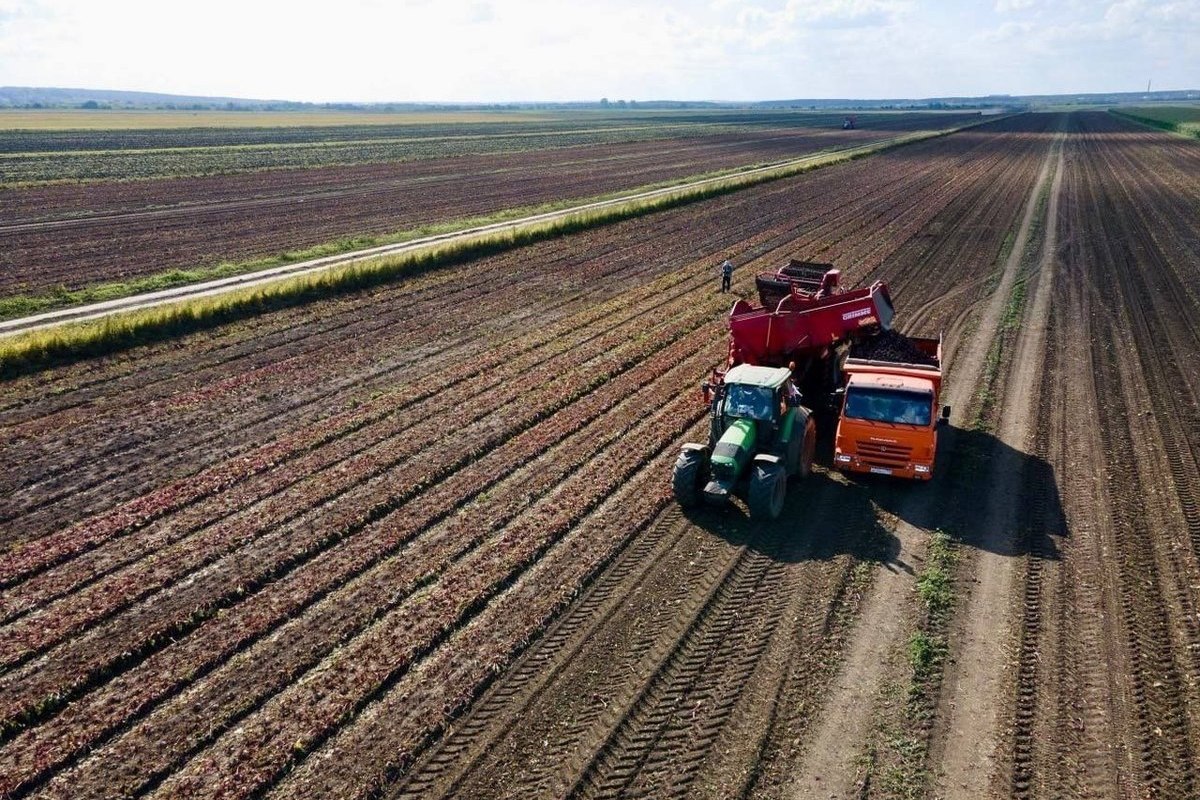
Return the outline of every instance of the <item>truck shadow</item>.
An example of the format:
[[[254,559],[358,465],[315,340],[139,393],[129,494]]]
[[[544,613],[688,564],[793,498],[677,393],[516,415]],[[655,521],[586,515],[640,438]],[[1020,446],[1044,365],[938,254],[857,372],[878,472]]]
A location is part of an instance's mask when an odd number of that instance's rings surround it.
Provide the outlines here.
[[[947,427],[939,435],[937,460],[933,480],[923,483],[866,475],[853,477],[854,482],[868,489],[874,502],[884,511],[920,529],[943,531],[963,546],[1014,558],[1029,555],[1050,561],[1060,558],[1059,542],[1069,534],[1054,468],[1042,458],[1014,449],[989,432]]]
[[[963,546],[1013,557],[1029,555],[1048,560],[1059,559],[1059,541],[1068,534],[1054,470],[1044,459],[1013,449],[988,432],[948,428],[939,433],[939,449],[934,479],[926,483],[871,475],[847,475],[832,470],[827,454],[806,480],[791,482],[781,519],[764,523],[751,520],[740,502],[723,509],[696,508],[684,512],[692,523],[733,544],[747,546],[780,561],[791,562],[832,559],[844,555],[912,573],[920,568],[906,560],[894,531],[895,519],[925,530],[941,530]],[[831,454],[833,443],[823,440],[817,452]]]

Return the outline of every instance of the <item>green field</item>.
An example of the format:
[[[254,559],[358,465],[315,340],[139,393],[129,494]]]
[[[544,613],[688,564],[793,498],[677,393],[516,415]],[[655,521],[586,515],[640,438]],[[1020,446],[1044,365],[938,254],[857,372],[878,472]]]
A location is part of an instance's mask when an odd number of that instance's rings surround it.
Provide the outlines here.
[[[1125,117],[1156,127],[1200,139],[1200,105],[1184,105],[1180,106],[1125,106],[1109,109],[1115,114]]]

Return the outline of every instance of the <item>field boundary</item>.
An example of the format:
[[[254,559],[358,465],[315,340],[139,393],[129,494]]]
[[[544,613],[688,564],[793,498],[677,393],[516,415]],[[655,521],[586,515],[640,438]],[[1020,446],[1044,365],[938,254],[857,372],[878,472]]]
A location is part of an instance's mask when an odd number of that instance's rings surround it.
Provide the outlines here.
[[[861,146],[813,154],[783,162],[512,220],[339,254],[210,281],[0,322],[0,379],[58,362],[93,356],[219,324],[266,311],[385,283],[399,276],[415,274],[539,241],[679,206],[910,144],[941,137],[1003,118],[991,117],[949,129],[917,132]]]

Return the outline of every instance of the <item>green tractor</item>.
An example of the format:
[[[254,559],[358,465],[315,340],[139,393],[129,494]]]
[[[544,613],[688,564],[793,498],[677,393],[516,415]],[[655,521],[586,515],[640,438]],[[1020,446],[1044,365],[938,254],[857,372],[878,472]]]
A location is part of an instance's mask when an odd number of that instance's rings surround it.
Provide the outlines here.
[[[811,411],[800,404],[800,397],[791,381],[791,370],[742,364],[729,369],[722,381],[703,386],[710,399],[711,417],[709,444],[685,443],[674,467],[673,490],[677,501],[685,508],[706,504],[724,507],[734,495],[745,499],[753,519],[774,520],[781,514],[786,494],[787,482],[790,477],[806,477],[811,470],[816,441],[816,427]]]

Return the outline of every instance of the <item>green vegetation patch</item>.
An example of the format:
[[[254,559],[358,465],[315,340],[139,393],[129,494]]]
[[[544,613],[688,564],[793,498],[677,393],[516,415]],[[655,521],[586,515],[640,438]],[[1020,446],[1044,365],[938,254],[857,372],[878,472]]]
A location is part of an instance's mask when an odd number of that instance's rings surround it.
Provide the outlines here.
[[[925,797],[932,774],[928,761],[929,734],[949,650],[947,630],[955,602],[955,578],[958,562],[955,540],[942,530],[930,532],[924,568],[917,577],[915,588],[918,606],[918,625],[905,644],[904,656],[909,667],[908,680],[885,682],[879,697],[886,712],[881,714],[866,758],[872,797],[912,800]],[[894,715],[886,710],[898,707],[900,712]]]
[[[1152,106],[1148,107],[1125,107],[1108,109],[1113,115],[1154,127],[1194,138],[1200,138],[1200,106]]]

